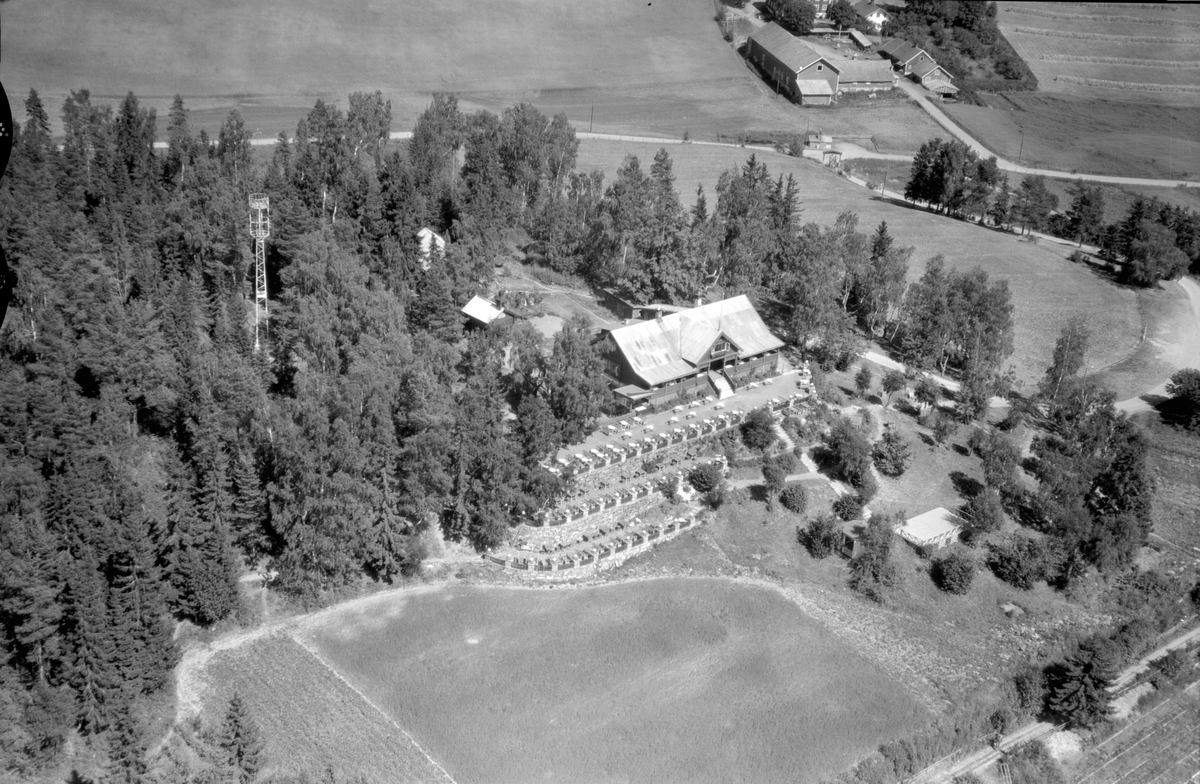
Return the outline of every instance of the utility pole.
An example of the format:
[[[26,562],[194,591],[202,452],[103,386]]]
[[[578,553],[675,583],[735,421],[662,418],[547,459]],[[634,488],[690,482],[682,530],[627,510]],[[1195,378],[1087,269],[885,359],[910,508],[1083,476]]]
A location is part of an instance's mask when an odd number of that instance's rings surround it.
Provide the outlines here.
[[[1024,135],[1023,130],[1019,129],[1020,139],[1020,143],[1018,159],[1018,164],[1020,167],[1021,163],[1023,154],[1023,145]]]
[[[889,175],[890,169],[890,163],[885,164],[885,174],[883,180],[881,184],[881,200],[885,198],[886,194],[885,193],[886,183]]]
[[[591,110],[589,120],[589,133],[592,132],[593,123],[594,117],[594,103],[591,103]]]

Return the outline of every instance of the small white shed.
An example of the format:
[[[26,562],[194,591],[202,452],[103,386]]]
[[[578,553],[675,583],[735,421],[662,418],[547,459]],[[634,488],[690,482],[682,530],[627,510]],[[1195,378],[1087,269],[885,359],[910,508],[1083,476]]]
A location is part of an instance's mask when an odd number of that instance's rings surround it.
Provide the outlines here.
[[[950,511],[941,506],[907,520],[897,531],[902,538],[917,547],[928,549],[938,549],[956,541],[962,529],[962,521]]]

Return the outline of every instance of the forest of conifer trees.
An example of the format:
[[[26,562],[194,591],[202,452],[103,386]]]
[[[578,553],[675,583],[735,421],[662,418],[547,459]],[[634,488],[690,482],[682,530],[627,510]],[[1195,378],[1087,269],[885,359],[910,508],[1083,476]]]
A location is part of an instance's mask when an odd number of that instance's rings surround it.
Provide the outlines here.
[[[980,272],[943,274],[937,259],[903,310],[910,250],[895,246],[885,224],[865,235],[848,212],[834,226],[800,225],[801,195],[793,178],[773,178],[756,158],[720,177],[712,210],[701,190],[691,211],[682,206],[665,149],[646,171],[630,156],[607,188],[602,174],[576,172],[576,133],[564,116],[549,118],[525,103],[497,114],[463,114],[452,95],[436,95],[405,145],[388,144],[392,107],[379,93],[350,95],[348,112],[320,100],[295,129],[256,157],[242,118],[232,112],[214,139],[189,127],[188,111],[177,97],[166,121],[166,149],[155,148],[157,117],[130,93],[114,111],[80,90],[62,104],[62,142],[52,137],[47,106],[31,91],[0,193],[3,241],[17,280],[0,339],[0,749],[4,766],[21,771],[48,764],[76,732],[107,745],[123,777],[136,780],[144,746],[144,703],[166,687],[177,656],[172,631],[179,620],[206,627],[239,614],[238,576],[251,567],[272,575],[271,587],[308,606],[329,592],[365,579],[391,581],[417,571],[423,558],[422,532],[431,526],[481,549],[497,545],[519,517],[551,503],[564,489],[544,463],[562,443],[578,443],[590,432],[609,395],[591,324],[576,317],[549,341],[526,322],[502,338],[490,331],[464,333],[459,307],[492,285],[496,258],[519,249],[525,259],[588,285],[617,287],[634,299],[688,303],[709,294],[750,294],[790,341],[824,363],[845,361],[864,331],[898,340],[915,359],[992,383],[1012,346],[1008,289]],[[253,255],[245,222],[250,192],[268,194],[273,214],[267,257],[272,302],[266,348],[253,350]],[[446,257],[423,271],[415,234],[424,225],[449,236]]]

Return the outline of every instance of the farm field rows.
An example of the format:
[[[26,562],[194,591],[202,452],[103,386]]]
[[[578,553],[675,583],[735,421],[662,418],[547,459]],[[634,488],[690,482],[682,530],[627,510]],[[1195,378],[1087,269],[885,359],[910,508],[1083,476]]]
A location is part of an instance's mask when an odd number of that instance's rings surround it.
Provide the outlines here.
[[[100,0],[80,6],[67,0],[9,0],[4,9],[5,86],[23,122],[19,103],[32,87],[40,91],[58,133],[59,108],[70,90],[88,88],[96,102],[114,103],[130,91],[158,112],[162,139],[171,96],[179,92],[192,112],[192,126],[214,132],[232,107],[240,110],[254,134],[267,138],[289,131],[318,98],[344,106],[349,92],[379,90],[393,102],[393,129],[409,130],[435,91],[456,93],[464,110],[501,110],[520,101],[532,103],[548,114],[565,112],[578,129],[711,139],[756,128],[799,133],[809,124],[846,136],[874,138],[881,149],[913,152],[936,126],[917,107],[906,104],[873,112],[802,109],[776,97],[721,37],[709,0],[655,4],[608,0],[563,5],[549,0],[518,0],[500,5],[457,0],[419,4],[357,0],[331,5],[302,0],[271,0],[216,9],[170,0],[147,9],[132,0]]]
[[[1079,83],[1088,78],[1116,83],[1160,86],[1163,90],[1107,87],[1110,96],[1126,101],[1172,102],[1200,99],[1200,20],[1200,13],[1180,5],[1175,10],[1081,7],[1070,7],[1049,3],[1004,3],[999,19],[1006,35],[1037,75],[1040,90],[1094,96],[1098,88]],[[1195,88],[1190,91],[1179,91],[1183,86]]]
[[[991,150],[1007,159],[1042,168],[1112,175],[1184,178],[1200,172],[1200,70],[1200,9],[1182,3],[1165,9],[1082,7],[1056,4],[1001,2],[998,20],[1002,31],[1038,77],[1040,89],[1033,93],[981,94],[988,105],[947,104],[946,113]]]
[[[597,781],[815,781],[841,770],[904,725],[924,723],[928,715],[901,687],[806,616],[777,592],[716,579],[678,578],[563,591],[454,587],[411,597],[395,616],[347,615],[309,630],[311,640],[344,676],[398,719],[458,782]]]
[[[1114,784],[1132,782],[1153,782],[1157,784],[1189,784],[1200,767],[1200,745],[1195,741],[1200,735],[1200,707],[1193,689],[1190,695],[1186,693],[1157,707],[1135,721],[1120,733],[1087,752],[1075,767],[1073,781],[1079,784]]]
[[[771,152],[693,145],[672,145],[667,148],[674,165],[677,189],[686,204],[694,203],[697,186],[702,184],[711,210],[716,202],[715,185],[722,171],[743,164],[752,152],[766,163],[771,176],[793,173],[798,181],[803,221],[832,225],[838,214],[847,209],[859,214],[859,229],[870,233],[884,219],[897,244],[915,247],[909,279],[920,277],[926,260],[941,252],[949,265],[964,268],[979,265],[992,276],[1007,278],[1014,302],[1015,350],[1012,360],[1019,378],[1030,384],[1040,378],[1052,353],[1060,326],[1073,312],[1086,312],[1092,320],[1093,338],[1088,360],[1094,370],[1122,360],[1137,346],[1142,331],[1135,292],[1118,286],[1086,267],[1064,261],[1071,249],[1049,243],[1037,245],[1019,240],[1016,236],[931,214],[923,209],[879,201],[870,192],[847,181],[814,162]],[[580,171],[603,170],[609,183],[627,154],[636,155],[646,170],[659,147],[652,144],[582,140],[577,164]]]
[[[402,780],[419,784],[446,784],[447,776],[429,761],[399,728],[371,706],[310,653],[292,639],[280,633],[216,654],[205,667],[208,688],[202,700],[210,712],[207,718],[210,724],[221,720],[211,715],[212,709],[223,710],[234,693],[240,694],[262,728],[267,759],[284,771],[318,773],[330,768],[342,780],[363,780],[371,784]]]

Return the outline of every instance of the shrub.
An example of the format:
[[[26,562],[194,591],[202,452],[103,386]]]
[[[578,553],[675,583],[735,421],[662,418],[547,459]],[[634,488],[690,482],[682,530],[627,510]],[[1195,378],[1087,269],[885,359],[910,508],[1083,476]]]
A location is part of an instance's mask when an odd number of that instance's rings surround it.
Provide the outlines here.
[[[857,373],[854,380],[855,388],[859,397],[865,399],[870,390],[874,377],[872,372],[869,366],[863,365]]]
[[[959,425],[953,418],[940,412],[935,412],[931,418],[931,427],[934,439],[939,445],[943,445],[949,441],[957,431]]]
[[[869,469],[861,478],[856,488],[858,496],[864,505],[874,498],[878,492],[879,488],[877,480],[872,472]]]
[[[1184,673],[1188,657],[1187,653],[1179,649],[1173,649],[1163,656],[1150,662],[1150,682],[1157,689],[1161,689],[1176,682],[1180,675]]]
[[[688,481],[697,492],[706,493],[711,491],[723,482],[723,472],[720,466],[713,464],[696,465],[688,474]]]
[[[745,421],[741,424],[740,429],[743,442],[747,448],[761,452],[766,450],[773,444],[776,439],[773,419],[765,408],[759,408],[750,412]]]
[[[813,558],[824,559],[833,553],[838,546],[841,533],[840,525],[836,518],[826,513],[811,520],[806,528],[797,528],[798,539]]]
[[[850,562],[850,588],[875,601],[883,602],[885,590],[895,585],[898,580],[898,573],[890,558],[893,535],[893,518],[876,514],[868,523],[860,541],[862,552]]]
[[[1035,583],[1046,578],[1046,548],[1038,541],[1022,536],[1012,536],[1004,541],[990,546],[987,563],[998,578],[1018,588],[1025,590],[1031,589]]]
[[[932,570],[932,575],[935,583],[940,589],[949,593],[960,595],[968,593],[975,574],[975,564],[969,556],[958,552],[953,552],[948,555],[935,561]]]
[[[861,498],[854,494],[848,494],[838,498],[832,505],[833,512],[843,520],[848,521],[860,518],[864,504]]]
[[[997,530],[1001,527],[1003,520],[1003,509],[999,493],[994,488],[988,487],[971,498],[966,505],[964,515],[966,522],[964,529],[964,537],[967,542],[974,544],[984,535]]]
[[[900,477],[906,470],[911,457],[911,452],[908,444],[903,438],[898,431],[889,426],[885,430],[881,439],[873,448],[873,460],[880,472],[889,477]]]
[[[780,495],[780,500],[784,507],[797,514],[803,514],[806,508],[807,502],[807,495],[802,484],[798,483],[794,483],[785,487]]]
[[[1020,461],[1020,451],[1010,438],[995,430],[986,431],[976,430],[972,435],[968,446],[982,458],[985,484],[1003,494],[1010,494],[1016,490],[1016,470]]]
[[[861,482],[864,475],[869,475],[871,462],[871,449],[870,444],[858,429],[854,427],[848,419],[842,417],[836,422],[831,430],[828,442],[837,471],[845,480],[856,486]]]
[[[882,387],[887,396],[885,407],[890,406],[892,396],[897,392],[906,388],[907,380],[903,372],[899,370],[891,370],[883,377]]]
[[[728,493],[727,487],[723,481],[704,494],[704,500],[707,505],[714,510],[719,508],[726,502]]]

